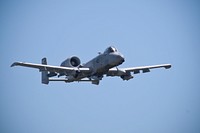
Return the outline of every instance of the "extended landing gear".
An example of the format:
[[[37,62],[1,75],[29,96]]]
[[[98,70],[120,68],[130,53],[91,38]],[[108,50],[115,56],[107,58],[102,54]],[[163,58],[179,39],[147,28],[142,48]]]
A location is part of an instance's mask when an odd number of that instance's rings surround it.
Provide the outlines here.
[[[99,85],[99,82],[101,81],[97,80],[92,80],[92,82],[91,80],[92,84]]]
[[[93,76],[89,77],[89,79],[90,80],[92,84],[98,85],[100,81],[101,79],[102,81],[103,76]]]

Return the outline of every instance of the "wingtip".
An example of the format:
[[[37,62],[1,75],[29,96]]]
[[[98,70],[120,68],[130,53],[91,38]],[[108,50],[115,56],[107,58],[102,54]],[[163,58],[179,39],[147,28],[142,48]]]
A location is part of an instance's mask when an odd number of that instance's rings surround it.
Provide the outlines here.
[[[13,67],[18,65],[18,62],[14,62],[10,67]]]
[[[168,64],[164,67],[167,69],[171,68],[173,66],[170,64]]]

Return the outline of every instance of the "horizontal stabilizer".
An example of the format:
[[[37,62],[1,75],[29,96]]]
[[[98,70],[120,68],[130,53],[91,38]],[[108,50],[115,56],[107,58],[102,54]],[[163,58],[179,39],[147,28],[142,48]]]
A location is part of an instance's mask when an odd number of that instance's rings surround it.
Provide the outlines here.
[[[75,80],[78,82],[92,82],[90,83],[98,85],[99,84],[99,80],[94,80],[86,79],[82,79],[80,80]],[[72,82],[74,81],[68,81],[70,80],[66,79],[61,78],[63,79],[59,78],[49,78],[48,82],[49,81],[63,81],[67,83]]]
[[[67,80],[69,79],[59,78],[49,78],[49,81],[59,81],[72,82],[72,81]],[[77,80],[75,81],[82,82],[86,82],[89,81],[87,82],[96,81],[96,80],[82,79],[81,80]]]

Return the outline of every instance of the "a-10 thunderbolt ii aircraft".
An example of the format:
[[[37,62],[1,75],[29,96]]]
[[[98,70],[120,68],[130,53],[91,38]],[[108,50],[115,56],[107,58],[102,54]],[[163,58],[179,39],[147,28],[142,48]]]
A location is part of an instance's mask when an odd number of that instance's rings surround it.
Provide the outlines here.
[[[69,58],[62,62],[60,66],[57,66],[47,65],[47,59],[45,58],[42,59],[41,64],[28,63],[24,62],[14,62],[11,66],[11,67],[16,66],[21,66],[34,68],[38,69],[41,73],[41,79],[43,84],[48,84],[50,80],[51,81],[64,81],[67,83],[77,81],[79,82],[84,81],[88,81],[94,84],[98,85],[100,80],[102,80],[102,79],[104,75],[109,76],[118,76],[122,78],[124,80],[128,80],[133,78],[133,77],[132,73],[137,74],[141,72],[146,73],[146,72],[150,72],[150,69],[159,68],[163,67],[167,69],[168,69],[172,66],[169,64],[165,64],[148,66],[121,68],[116,67],[121,64],[125,61],[124,56],[114,47],[110,46],[103,52],[105,53],[98,53],[100,54],[88,62],[84,64],[81,64],[80,60],[77,56],[73,56]],[[59,78],[61,77],[65,76],[64,77],[66,78]],[[54,77],[57,76],[57,78],[51,78]]]

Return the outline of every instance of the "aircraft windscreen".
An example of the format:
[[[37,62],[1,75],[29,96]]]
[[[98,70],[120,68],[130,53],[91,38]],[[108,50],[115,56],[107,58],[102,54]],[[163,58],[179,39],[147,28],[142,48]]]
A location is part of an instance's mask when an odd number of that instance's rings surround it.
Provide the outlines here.
[[[117,52],[117,49],[113,47],[108,47],[104,52],[104,53],[108,53]]]

